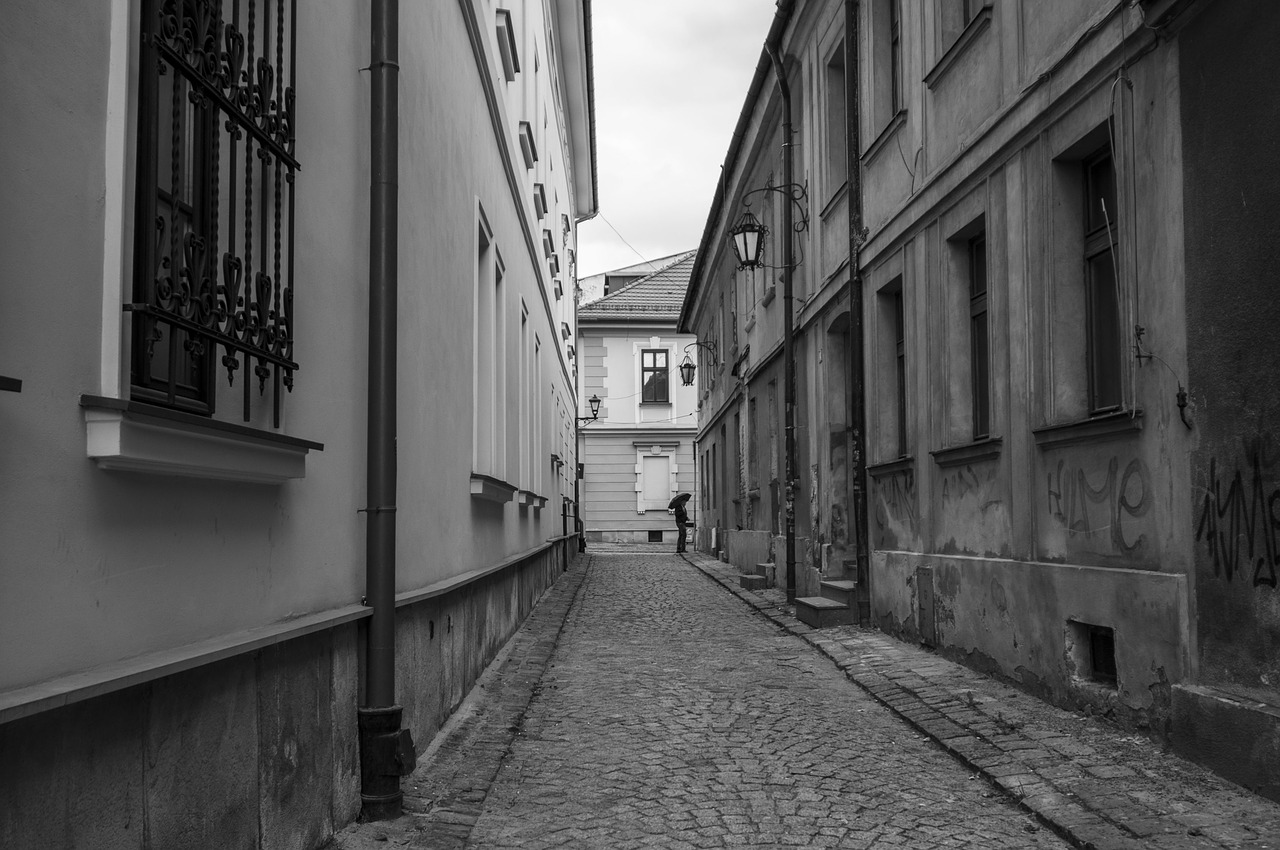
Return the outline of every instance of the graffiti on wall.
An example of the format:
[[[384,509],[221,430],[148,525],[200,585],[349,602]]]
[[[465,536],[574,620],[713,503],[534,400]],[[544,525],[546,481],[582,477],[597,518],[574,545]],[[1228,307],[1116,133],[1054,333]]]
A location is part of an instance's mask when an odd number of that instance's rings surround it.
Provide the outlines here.
[[[910,468],[874,477],[875,505],[875,517],[881,543],[904,541],[908,538],[914,538],[918,533],[918,524],[914,471]]]
[[[1146,535],[1136,530],[1137,521],[1149,511],[1151,503],[1151,489],[1148,471],[1140,460],[1131,459],[1121,471],[1119,458],[1114,456],[1107,462],[1104,475],[1100,467],[1075,466],[1062,459],[1047,472],[1047,501],[1050,515],[1063,524],[1069,534],[1107,541],[1112,551],[1125,556],[1140,555],[1146,542]]]
[[[1243,464],[1233,469],[1220,468],[1216,457],[1210,459],[1208,479],[1195,534],[1197,542],[1203,542],[1207,548],[1215,576],[1224,577],[1229,583],[1237,575],[1252,570],[1253,587],[1265,586],[1273,588],[1277,587],[1277,560],[1280,555],[1280,478],[1276,448],[1269,432],[1245,442]]]
[[[971,464],[949,471],[942,479],[942,496],[944,501],[959,500],[970,500],[983,512],[1000,503],[997,470],[994,464],[983,464],[976,469]]]

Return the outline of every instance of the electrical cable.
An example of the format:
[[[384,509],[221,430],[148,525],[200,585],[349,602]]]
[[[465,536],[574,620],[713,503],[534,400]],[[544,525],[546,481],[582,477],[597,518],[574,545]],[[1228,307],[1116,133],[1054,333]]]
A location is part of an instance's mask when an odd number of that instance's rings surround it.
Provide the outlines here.
[[[655,272],[660,271],[650,260],[643,255],[633,246],[622,235],[602,213],[597,213],[598,217],[617,235],[619,239],[639,257],[646,264]]]

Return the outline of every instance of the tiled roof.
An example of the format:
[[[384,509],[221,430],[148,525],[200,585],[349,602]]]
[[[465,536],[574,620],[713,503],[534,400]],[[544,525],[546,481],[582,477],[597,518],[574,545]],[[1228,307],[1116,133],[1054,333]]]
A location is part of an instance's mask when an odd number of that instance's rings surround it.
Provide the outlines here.
[[[670,263],[657,271],[595,301],[580,307],[578,311],[579,320],[608,319],[676,320],[679,315],[697,251],[690,251],[679,255]]]

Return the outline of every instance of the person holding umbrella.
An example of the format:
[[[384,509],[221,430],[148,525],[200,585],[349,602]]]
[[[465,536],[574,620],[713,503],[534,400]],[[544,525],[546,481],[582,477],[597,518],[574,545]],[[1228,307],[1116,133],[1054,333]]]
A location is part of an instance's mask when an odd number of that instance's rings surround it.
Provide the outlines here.
[[[678,532],[676,553],[686,552],[686,530],[689,523],[688,514],[685,505],[691,497],[691,493],[680,493],[671,500],[668,507],[668,512],[674,515]]]

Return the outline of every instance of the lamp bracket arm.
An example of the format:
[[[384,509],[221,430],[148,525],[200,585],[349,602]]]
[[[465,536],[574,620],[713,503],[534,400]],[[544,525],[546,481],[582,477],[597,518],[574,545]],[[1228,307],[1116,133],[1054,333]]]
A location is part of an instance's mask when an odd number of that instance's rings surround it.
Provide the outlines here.
[[[764,186],[747,192],[741,198],[743,207],[750,208],[752,196],[762,193],[772,192],[781,195],[794,204],[799,214],[798,220],[794,224],[794,230],[798,233],[807,230],[809,222],[807,204],[807,184],[794,183],[784,184],[775,186],[770,182]]]

